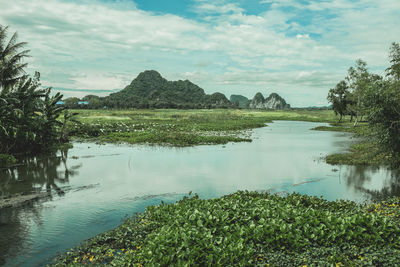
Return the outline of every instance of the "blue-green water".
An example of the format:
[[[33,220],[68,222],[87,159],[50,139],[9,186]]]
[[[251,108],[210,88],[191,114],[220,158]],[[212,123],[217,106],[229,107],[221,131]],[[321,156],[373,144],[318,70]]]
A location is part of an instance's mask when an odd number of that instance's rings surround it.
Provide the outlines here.
[[[182,148],[173,148],[152,146],[104,145],[81,143],[74,144],[74,148],[67,151],[60,151],[56,155],[26,159],[27,164],[11,171],[0,171],[0,197],[12,193],[50,192],[52,197],[18,208],[0,210],[0,265],[13,266],[38,266],[48,263],[58,252],[62,252],[97,234],[116,227],[126,215],[142,212],[146,206],[160,203],[177,201],[190,191],[196,192],[203,198],[217,197],[240,190],[269,190],[273,192],[296,192],[324,197],[329,200],[348,199],[360,202],[385,195],[399,195],[399,175],[384,168],[374,169],[364,167],[332,166],[325,163],[322,157],[331,153],[345,151],[352,141],[351,135],[343,133],[312,131],[311,128],[325,124],[304,122],[275,121],[267,127],[254,130],[252,135],[255,140],[251,143],[242,143]]]

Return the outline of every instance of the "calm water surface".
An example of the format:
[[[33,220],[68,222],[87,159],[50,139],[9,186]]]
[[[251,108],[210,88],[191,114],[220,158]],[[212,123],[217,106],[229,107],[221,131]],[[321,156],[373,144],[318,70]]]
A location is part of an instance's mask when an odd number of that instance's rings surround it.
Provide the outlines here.
[[[324,124],[304,122],[276,121],[267,127],[253,130],[253,143],[242,143],[182,148],[174,148],[151,146],[99,145],[88,143],[76,143],[72,149],[49,156],[26,159],[27,164],[11,171],[0,171],[0,196],[20,192],[51,192],[51,198],[14,209],[0,210],[0,265],[13,266],[38,266],[48,263],[58,252],[62,252],[97,234],[116,227],[126,215],[142,212],[148,205],[177,201],[190,191],[196,192],[203,198],[213,198],[240,190],[269,190],[273,192],[296,192],[324,197],[329,200],[348,199],[360,202],[378,198],[384,195],[400,195],[399,175],[384,168],[376,169],[362,167],[332,166],[325,163],[321,158],[330,153],[345,151],[352,141],[351,135],[343,133],[313,131],[309,129]]]

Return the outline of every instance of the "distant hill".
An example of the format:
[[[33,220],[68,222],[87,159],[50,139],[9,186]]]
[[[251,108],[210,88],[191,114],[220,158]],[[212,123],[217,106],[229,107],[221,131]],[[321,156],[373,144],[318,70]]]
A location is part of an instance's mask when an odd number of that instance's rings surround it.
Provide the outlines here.
[[[108,97],[103,98],[104,104],[109,107],[128,108],[227,108],[232,106],[231,102],[222,93],[215,93],[211,95],[205,94],[204,90],[188,80],[169,81],[162,77],[157,71],[152,70],[148,70],[139,74],[131,83],[122,90],[118,92],[110,94]]]
[[[87,108],[91,109],[106,108],[176,108],[180,109],[199,108],[233,108],[237,107],[241,108],[258,109],[289,109],[290,107],[282,97],[275,93],[271,93],[266,99],[260,91],[250,101],[247,97],[240,95],[231,95],[229,101],[223,93],[206,94],[202,88],[188,80],[169,81],[161,76],[156,70],[146,70],[138,75],[132,82],[119,92],[112,93],[108,96],[104,97],[100,97],[95,95],[88,95],[81,99],[75,97],[71,97],[64,100],[63,104],[69,108]]]
[[[287,104],[285,100],[280,96],[276,93],[272,93],[266,98],[259,92],[258,92],[251,101],[249,105],[250,110],[251,109],[290,109],[290,104]]]
[[[250,101],[247,97],[240,95],[231,95],[230,97],[230,101],[235,107],[244,108],[249,108]]]

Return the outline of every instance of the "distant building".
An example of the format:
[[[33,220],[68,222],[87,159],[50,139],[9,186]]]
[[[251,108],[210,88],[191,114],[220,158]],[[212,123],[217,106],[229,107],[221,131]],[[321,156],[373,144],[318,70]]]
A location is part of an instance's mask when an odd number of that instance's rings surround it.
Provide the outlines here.
[[[64,105],[65,104],[64,101],[60,101],[56,102],[56,105]]]
[[[78,105],[88,105],[88,101],[78,101]]]

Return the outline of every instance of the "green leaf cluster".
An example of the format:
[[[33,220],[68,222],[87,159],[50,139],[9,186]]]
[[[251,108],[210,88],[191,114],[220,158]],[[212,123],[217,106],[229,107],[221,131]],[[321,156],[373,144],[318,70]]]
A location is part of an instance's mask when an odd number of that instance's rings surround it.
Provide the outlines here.
[[[341,201],[329,202],[321,198],[294,194],[282,196],[256,192],[239,191],[233,194],[214,199],[202,200],[197,196],[184,198],[176,203],[148,207],[146,211],[135,219],[129,219],[118,228],[109,233],[103,234],[79,248],[60,258],[60,262],[69,263],[74,260],[79,263],[88,262],[87,253],[96,254],[97,263],[124,266],[239,266],[270,265],[275,266],[294,265],[334,265],[361,266],[389,264],[400,260],[400,225],[397,217],[379,213],[369,206],[359,205],[349,201]],[[118,251],[112,256],[104,255],[107,250]],[[107,245],[107,238],[113,235],[115,239]]]
[[[12,155],[4,154],[0,154],[0,168],[2,167],[6,167],[11,166],[11,165],[16,163],[16,159]]]

